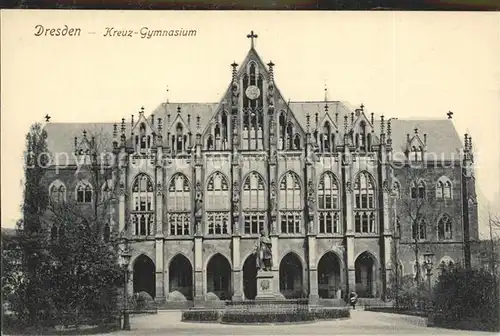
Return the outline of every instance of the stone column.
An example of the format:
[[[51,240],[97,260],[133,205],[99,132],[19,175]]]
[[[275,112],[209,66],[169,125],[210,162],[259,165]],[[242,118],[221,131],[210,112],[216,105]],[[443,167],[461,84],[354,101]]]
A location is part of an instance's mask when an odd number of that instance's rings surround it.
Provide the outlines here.
[[[355,250],[354,246],[355,242],[355,232],[353,210],[353,194],[352,189],[353,185],[352,176],[352,171],[351,166],[345,168],[346,184],[345,191],[346,189],[346,209],[345,213],[346,219],[346,255],[347,277],[346,290],[349,292],[355,289]]]
[[[206,287],[204,283],[203,270],[202,240],[202,237],[194,237],[194,270],[193,289],[194,305],[200,305],[204,301],[205,289]]]
[[[279,254],[278,242],[279,242],[277,234],[272,234],[270,236],[272,244],[272,260],[273,264],[272,268],[273,278],[273,287],[275,291],[275,295],[278,295],[280,293],[279,270],[279,257],[278,252]]]
[[[232,267],[233,265],[232,274],[232,279],[233,293],[232,300],[237,301],[242,300],[242,294],[243,290],[242,289],[243,285],[242,280],[242,273],[240,261],[240,236],[232,236]]]
[[[165,298],[164,287],[164,260],[163,258],[164,254],[164,250],[163,246],[164,246],[163,238],[161,237],[156,239],[155,240],[155,244],[156,260],[155,264],[156,272],[156,294],[155,301],[163,302]]]
[[[312,305],[317,304],[319,299],[318,290],[318,276],[317,272],[316,251],[316,237],[313,235],[308,235],[308,252],[309,258],[308,262],[309,266],[309,300]]]

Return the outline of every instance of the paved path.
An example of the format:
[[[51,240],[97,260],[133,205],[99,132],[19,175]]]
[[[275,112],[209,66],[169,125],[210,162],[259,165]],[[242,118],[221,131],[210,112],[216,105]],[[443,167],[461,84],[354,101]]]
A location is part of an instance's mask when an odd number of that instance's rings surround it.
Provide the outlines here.
[[[122,331],[113,333],[110,335],[197,335],[201,336],[210,335],[309,335],[317,334],[324,335],[385,335],[389,334],[402,335],[410,334],[417,335],[471,335],[478,334],[478,332],[442,329],[438,328],[426,328],[424,318],[401,315],[355,310],[351,312],[351,319],[328,321],[319,321],[312,324],[278,325],[228,325],[216,323],[193,323],[181,322],[181,311],[166,311],[160,312],[156,315],[131,316],[131,331],[126,332]],[[483,335],[495,334],[482,332]]]

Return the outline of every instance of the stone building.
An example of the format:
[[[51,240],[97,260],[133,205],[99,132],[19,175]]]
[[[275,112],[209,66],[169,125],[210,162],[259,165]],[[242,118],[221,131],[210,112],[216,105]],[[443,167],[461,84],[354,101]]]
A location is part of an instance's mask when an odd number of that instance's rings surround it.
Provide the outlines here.
[[[231,64],[228,89],[218,103],[162,103],[147,116],[143,107],[135,118],[116,124],[78,124],[46,123],[49,149],[55,157],[63,153],[69,153],[66,167],[48,172],[47,179],[52,198],[71,200],[89,207],[96,192],[109,193],[107,184],[97,185],[83,176],[75,177],[74,170],[97,138],[101,139],[101,150],[114,154],[112,162],[117,200],[110,213],[109,230],[128,238],[132,252],[130,292],[146,291],[158,301],[165,301],[173,291],[181,291],[188,300],[203,301],[210,292],[225,300],[253,299],[256,293],[254,248],[260,231],[268,233],[272,242],[273,256],[274,288],[285,297],[307,297],[312,300],[338,298],[347,291],[356,290],[361,297],[383,298],[389,285],[390,276],[396,267],[404,274],[416,274],[415,260],[427,249],[432,249],[437,263],[441,260],[470,261],[470,242],[478,238],[476,201],[471,139],[466,135],[463,145],[450,119],[406,120],[375,115],[366,111],[364,106],[353,109],[341,101],[285,101],[275,81],[273,62],[264,63],[254,48],[252,31],[250,50],[241,64]],[[415,241],[420,251],[415,254]]]

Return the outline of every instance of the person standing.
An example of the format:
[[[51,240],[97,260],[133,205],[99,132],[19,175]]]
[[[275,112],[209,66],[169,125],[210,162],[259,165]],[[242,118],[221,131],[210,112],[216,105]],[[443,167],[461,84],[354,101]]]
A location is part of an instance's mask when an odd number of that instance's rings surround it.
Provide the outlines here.
[[[349,296],[350,305],[352,306],[352,309],[355,309],[355,306],[357,302],[358,296],[356,293],[357,292],[352,291]]]

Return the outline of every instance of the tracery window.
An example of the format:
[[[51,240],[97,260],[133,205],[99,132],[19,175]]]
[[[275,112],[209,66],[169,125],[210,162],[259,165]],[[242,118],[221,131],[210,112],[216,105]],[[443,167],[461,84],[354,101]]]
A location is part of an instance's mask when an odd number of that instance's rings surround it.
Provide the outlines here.
[[[425,185],[423,181],[419,181],[417,182],[413,181],[410,188],[411,198],[414,199],[425,199],[426,193],[425,191],[426,189]]]
[[[144,154],[148,151],[152,144],[151,135],[146,134],[146,123],[142,122],[139,127],[139,134],[135,136],[135,139],[136,151],[142,154]]]
[[[373,179],[369,173],[362,171],[357,176],[354,185],[355,207],[354,206],[355,218],[355,233],[376,233],[375,214],[375,192]]]
[[[302,193],[298,175],[296,173],[289,171],[282,178],[280,182],[279,205],[280,212],[281,232],[288,234],[302,233],[302,217],[303,217],[301,209],[302,203]]]
[[[61,203],[65,201],[66,199],[66,188],[64,184],[60,180],[56,180],[50,185],[49,190],[49,195],[52,202],[57,203]]]
[[[230,234],[231,226],[229,222],[230,200],[230,192],[227,178],[221,172],[215,172],[208,178],[206,190],[205,200],[206,220],[207,234]]]
[[[450,217],[446,214],[439,219],[438,224],[438,239],[441,240],[445,240],[452,239],[452,222]]]
[[[169,208],[169,212],[167,216],[169,225],[169,234],[172,236],[190,235],[191,211],[191,190],[189,182],[186,176],[180,173],[176,173],[172,177],[169,184],[167,194],[167,203]]]
[[[135,236],[136,235],[144,236],[153,234],[154,215],[153,202],[154,193],[152,180],[147,174],[141,173],[135,179],[132,185],[132,202],[133,202],[131,214],[132,222]]]
[[[241,194],[241,201],[244,219],[244,234],[256,234],[265,229],[266,195],[263,177],[258,172],[252,172],[248,174],[243,183],[243,188]]]
[[[439,178],[437,183],[436,184],[436,198],[439,199],[452,199],[452,183],[447,177],[443,176]]]
[[[90,203],[92,202],[92,198],[93,190],[91,185],[87,182],[82,181],[77,185],[76,190],[76,198],[78,203]]]
[[[421,218],[418,218],[412,221],[412,239],[415,240],[425,240],[427,236],[427,228],[425,220]]]
[[[319,233],[340,233],[340,228],[339,221],[340,215],[339,192],[339,186],[334,174],[331,172],[326,172],[320,176],[318,187],[318,199]]]

